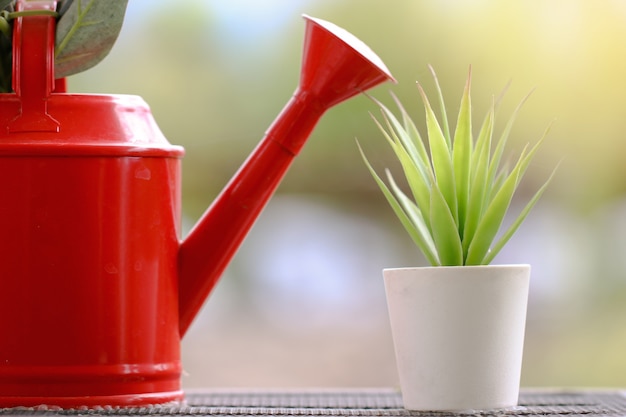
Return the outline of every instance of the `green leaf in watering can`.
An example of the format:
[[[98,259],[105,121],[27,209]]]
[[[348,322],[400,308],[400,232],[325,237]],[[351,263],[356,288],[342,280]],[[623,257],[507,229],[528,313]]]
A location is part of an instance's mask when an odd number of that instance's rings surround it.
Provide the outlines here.
[[[12,46],[11,42],[12,28],[8,19],[8,15],[14,8],[14,0],[0,0],[0,93],[6,93],[11,91],[12,59]]]
[[[61,0],[60,2],[59,0],[57,7],[57,11],[61,17],[67,11],[74,0]]]
[[[65,0],[60,5],[59,11],[62,14],[57,24],[55,51],[55,77],[60,78],[84,71],[94,66],[107,56],[116,41],[122,26],[128,0]]]
[[[12,88],[12,80],[11,82],[12,74],[12,69],[11,40],[0,34],[0,93],[6,93],[11,92]]]
[[[0,0],[0,10],[4,10],[9,8],[9,6],[12,6],[14,2],[14,0]]]

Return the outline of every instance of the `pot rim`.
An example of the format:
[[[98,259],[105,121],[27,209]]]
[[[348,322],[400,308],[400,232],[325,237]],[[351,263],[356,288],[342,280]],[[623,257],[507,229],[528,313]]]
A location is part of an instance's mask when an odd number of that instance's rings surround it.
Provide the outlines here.
[[[410,270],[443,270],[466,269],[512,269],[519,268],[526,269],[531,267],[531,265],[526,263],[521,263],[519,264],[499,264],[477,265],[467,265],[445,266],[425,266],[403,267],[397,267],[383,268],[383,271]]]

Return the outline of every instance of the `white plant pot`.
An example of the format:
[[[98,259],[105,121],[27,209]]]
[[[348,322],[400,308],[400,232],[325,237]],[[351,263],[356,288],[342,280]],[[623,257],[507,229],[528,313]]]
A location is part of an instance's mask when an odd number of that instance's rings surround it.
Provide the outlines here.
[[[440,411],[481,410],[514,407],[518,401],[530,273],[530,265],[488,265],[482,266],[435,267],[387,269],[383,272],[392,332],[403,400],[406,409]]]

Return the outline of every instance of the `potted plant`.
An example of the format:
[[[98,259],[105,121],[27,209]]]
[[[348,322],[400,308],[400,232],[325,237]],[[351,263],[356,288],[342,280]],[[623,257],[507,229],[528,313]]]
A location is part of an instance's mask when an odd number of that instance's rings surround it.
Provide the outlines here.
[[[544,183],[508,227],[502,232],[505,216],[522,178],[545,135],[533,147],[525,147],[510,170],[502,163],[505,146],[515,117],[524,101],[517,108],[499,136],[494,136],[495,100],[473,140],[470,91],[471,69],[462,96],[455,131],[451,134],[441,89],[435,73],[431,68],[442,113],[438,120],[422,87],[418,85],[426,113],[426,144],[406,110],[394,95],[400,114],[399,118],[379,101],[382,117],[374,120],[400,162],[410,191],[405,193],[387,169],[387,183],[380,178],[359,146],[367,167],[409,235],[432,266],[425,267],[385,269],[383,273],[400,382],[405,408],[416,410],[460,410],[505,408],[517,405],[519,391],[530,265],[489,265],[496,255],[516,231],[545,190],[552,176]]]

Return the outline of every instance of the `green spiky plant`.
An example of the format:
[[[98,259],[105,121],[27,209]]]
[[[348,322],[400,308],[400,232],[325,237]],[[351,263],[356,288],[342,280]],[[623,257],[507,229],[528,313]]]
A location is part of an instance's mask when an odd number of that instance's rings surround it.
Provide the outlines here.
[[[402,224],[431,265],[437,266],[485,265],[490,263],[519,227],[547,187],[555,172],[538,190],[504,233],[499,233],[515,192],[539,146],[545,137],[548,130],[530,150],[526,145],[511,170],[501,163],[505,146],[515,118],[525,99],[519,105],[498,137],[494,137],[495,103],[490,108],[475,139],[473,139],[470,91],[471,71],[468,76],[461,102],[454,136],[451,135],[441,89],[434,70],[430,67],[435,83],[442,115],[438,120],[421,85],[417,84],[425,108],[428,150],[415,124],[398,99],[394,97],[400,111],[399,118],[380,102],[376,101],[381,108],[382,120],[372,117],[400,162],[410,190],[411,197],[403,192],[387,169],[388,186],[378,175],[359,146],[363,158],[369,170]]]

